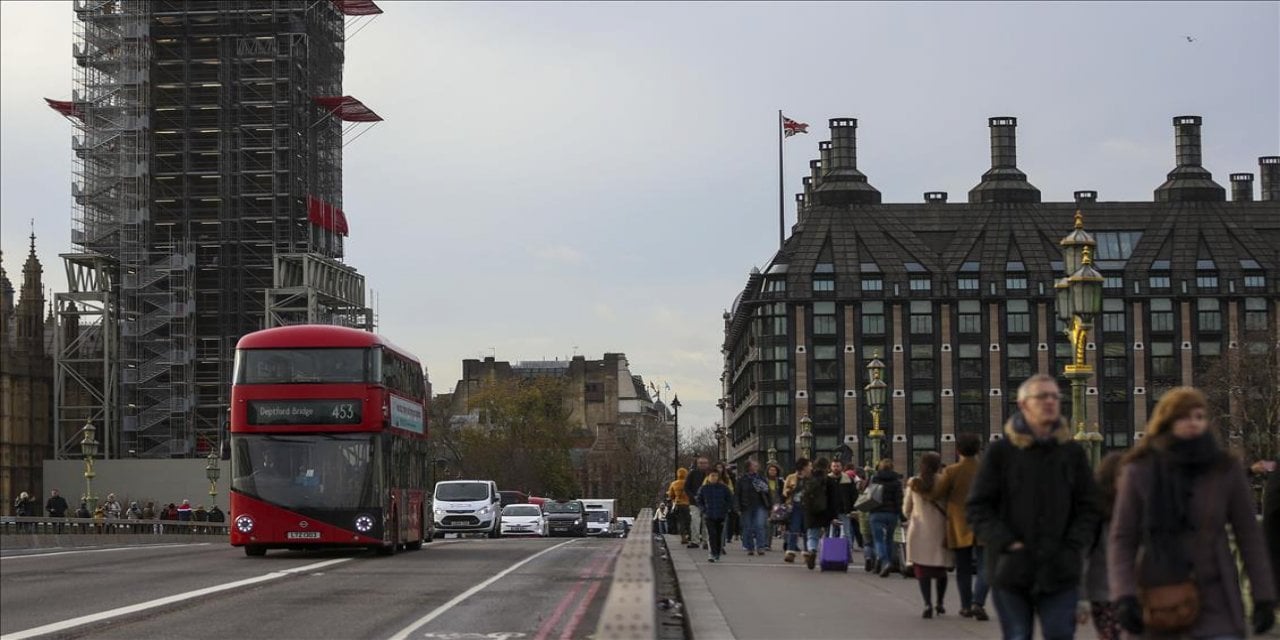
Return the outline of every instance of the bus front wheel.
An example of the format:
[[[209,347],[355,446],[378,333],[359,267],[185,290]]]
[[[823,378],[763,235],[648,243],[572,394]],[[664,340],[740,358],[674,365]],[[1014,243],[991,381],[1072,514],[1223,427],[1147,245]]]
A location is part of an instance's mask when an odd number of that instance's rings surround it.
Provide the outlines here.
[[[266,555],[266,548],[259,545],[245,545],[244,550],[246,555],[252,557],[261,557]]]

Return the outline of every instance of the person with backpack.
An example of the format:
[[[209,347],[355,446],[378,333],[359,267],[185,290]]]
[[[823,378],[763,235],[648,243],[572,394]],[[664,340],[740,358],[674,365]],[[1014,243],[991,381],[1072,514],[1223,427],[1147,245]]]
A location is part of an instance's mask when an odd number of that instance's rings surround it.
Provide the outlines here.
[[[807,569],[813,570],[816,566],[820,540],[825,537],[829,529],[837,522],[840,498],[838,481],[821,471],[829,468],[829,462],[824,458],[819,458],[814,465],[814,471],[805,482],[802,503],[804,510],[804,524],[806,532],[806,550],[804,557]]]
[[[893,459],[885,458],[880,461],[868,487],[868,491],[874,491],[874,487],[880,485],[880,500],[869,509],[869,516],[872,539],[873,562],[871,563],[872,571],[883,577],[889,577],[894,565],[892,549],[894,534],[902,518],[901,512],[903,497],[903,487],[902,476],[894,471]]]
[[[793,563],[799,553],[803,551],[804,539],[804,509],[803,505],[804,487],[811,474],[811,462],[806,458],[802,457],[795,460],[795,471],[787,476],[784,482],[783,500],[790,505],[790,519],[786,526],[784,550],[785,548],[784,562]]]
[[[722,482],[718,471],[711,469],[706,472],[704,483],[695,495],[695,503],[701,511],[706,525],[709,544],[709,553],[708,562],[718,562],[723,552],[725,520],[733,505],[733,495],[726,484]]]
[[[741,515],[743,530],[743,543],[748,556],[764,555],[766,543],[765,529],[768,512],[772,505],[768,484],[759,474],[759,462],[750,459],[747,463],[747,472],[738,480],[735,494]]]
[[[947,584],[947,570],[954,564],[951,551],[947,546],[947,513],[943,506],[929,496],[937,484],[942,465],[940,455],[934,452],[926,452],[921,455],[918,465],[920,473],[908,482],[902,509],[907,518],[906,541],[906,562],[912,566],[921,592],[925,607],[922,618],[928,619],[945,614],[944,600]],[[936,607],[932,598],[931,587],[936,586]]]

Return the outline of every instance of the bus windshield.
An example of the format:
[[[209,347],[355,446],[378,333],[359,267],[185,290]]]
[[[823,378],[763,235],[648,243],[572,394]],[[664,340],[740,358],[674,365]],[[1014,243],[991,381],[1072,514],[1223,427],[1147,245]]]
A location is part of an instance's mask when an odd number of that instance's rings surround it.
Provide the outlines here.
[[[307,435],[238,435],[234,438],[232,488],[241,493],[281,507],[296,509],[342,509],[377,506],[374,461],[378,444],[376,437],[366,434],[351,434],[329,435],[311,434]]]
[[[235,373],[234,384],[353,383],[362,383],[374,380],[369,371],[369,349],[353,348],[315,348],[311,349],[250,349],[239,351]]]

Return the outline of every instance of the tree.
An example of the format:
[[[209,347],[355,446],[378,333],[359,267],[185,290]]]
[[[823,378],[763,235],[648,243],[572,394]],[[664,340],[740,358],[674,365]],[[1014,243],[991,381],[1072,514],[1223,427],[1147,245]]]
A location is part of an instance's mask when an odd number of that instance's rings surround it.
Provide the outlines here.
[[[705,457],[713,464],[720,459],[720,447],[713,430],[705,428],[697,430],[691,430],[682,441],[680,453],[680,462],[682,466],[687,465],[691,468],[698,457]]]
[[[1209,397],[1212,417],[1224,431],[1229,443],[1241,450],[1247,461],[1273,459],[1280,454],[1280,349],[1267,342],[1245,342],[1238,348],[1230,349],[1202,372],[1199,382]]]

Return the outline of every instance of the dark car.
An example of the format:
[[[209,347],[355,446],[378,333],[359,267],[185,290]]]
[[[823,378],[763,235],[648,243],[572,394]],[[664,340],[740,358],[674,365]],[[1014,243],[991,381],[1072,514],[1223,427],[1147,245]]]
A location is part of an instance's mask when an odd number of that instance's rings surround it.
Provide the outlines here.
[[[528,504],[528,495],[522,492],[516,491],[499,491],[500,499],[500,506],[504,508],[507,506],[514,504]]]
[[[578,500],[549,500],[543,504],[542,508],[546,523],[546,530],[548,536],[565,535],[577,537],[586,536],[586,528],[585,509],[582,502]]]

